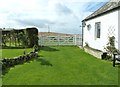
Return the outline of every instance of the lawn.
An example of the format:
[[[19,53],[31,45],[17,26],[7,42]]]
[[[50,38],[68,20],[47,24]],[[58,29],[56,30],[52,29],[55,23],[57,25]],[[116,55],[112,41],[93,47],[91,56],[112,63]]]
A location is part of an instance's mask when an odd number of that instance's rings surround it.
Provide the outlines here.
[[[47,47],[41,48],[41,50],[39,53],[40,57],[28,63],[26,63],[22,65],[18,65],[13,68],[9,69],[11,70],[3,76],[3,85],[117,85],[118,83],[118,68],[116,67],[112,67],[112,63],[110,62],[98,59],[84,52],[84,51],[77,47],[73,46],[62,46],[54,47],[50,46],[52,47]]]
[[[19,49],[21,48],[17,49],[19,48],[13,48],[15,49],[9,48],[11,49],[2,49],[2,58],[11,58],[19,56],[24,54],[24,49]],[[28,53],[32,51],[32,48],[26,48],[26,53]]]
[[[2,50],[0,48],[0,58],[2,58]]]

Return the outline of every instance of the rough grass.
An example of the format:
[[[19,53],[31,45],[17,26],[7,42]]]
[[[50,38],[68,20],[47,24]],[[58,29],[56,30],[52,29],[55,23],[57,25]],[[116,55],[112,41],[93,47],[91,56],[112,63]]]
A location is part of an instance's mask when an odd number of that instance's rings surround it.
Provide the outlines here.
[[[19,56],[24,54],[24,49],[13,48],[15,49],[9,48],[11,49],[2,49],[2,58],[11,58]],[[32,51],[32,48],[26,48],[26,53],[28,53]]]
[[[57,47],[47,47],[41,48],[41,50],[39,53],[40,57],[37,59],[28,63],[26,63],[22,65],[18,65],[15,67],[10,69],[10,71],[4,76],[3,77],[3,85],[117,85],[118,83],[118,68],[116,67],[112,67],[112,63],[110,62],[98,59],[86,53],[82,50],[77,47],[65,47],[59,46]]]

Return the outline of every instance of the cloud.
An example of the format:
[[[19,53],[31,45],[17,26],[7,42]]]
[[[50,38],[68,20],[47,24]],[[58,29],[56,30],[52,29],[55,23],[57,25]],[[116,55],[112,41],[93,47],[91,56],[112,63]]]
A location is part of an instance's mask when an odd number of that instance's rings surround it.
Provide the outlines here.
[[[35,26],[41,28],[47,28],[48,26],[49,25],[53,25],[57,23],[53,22],[52,22],[48,20],[44,19],[16,19],[16,22],[20,23],[22,25],[31,26]]]
[[[0,27],[8,27],[19,28],[29,26],[34,26],[39,28],[41,32],[42,31],[47,31],[48,25],[50,26],[51,30],[52,31],[56,32],[71,33],[80,33],[80,28],[81,20],[82,20],[92,12],[101,6],[104,3],[99,3],[101,2],[99,1],[103,2],[107,0],[71,0],[29,0],[31,1],[25,0],[0,0],[1,1],[0,10]]]
[[[95,11],[105,4],[107,2],[87,2],[84,6],[83,12],[94,12]]]
[[[57,3],[55,7],[56,7],[55,11],[56,9],[56,12],[59,12],[57,13],[61,15],[62,14],[67,15],[72,14],[72,13],[71,9],[67,7],[67,6],[60,3],[58,3],[58,5]]]
[[[81,3],[86,2],[84,3],[91,2],[105,2],[110,0],[70,0],[70,2],[74,3],[75,2],[80,3],[83,2]],[[65,1],[66,1],[67,0],[65,0]]]

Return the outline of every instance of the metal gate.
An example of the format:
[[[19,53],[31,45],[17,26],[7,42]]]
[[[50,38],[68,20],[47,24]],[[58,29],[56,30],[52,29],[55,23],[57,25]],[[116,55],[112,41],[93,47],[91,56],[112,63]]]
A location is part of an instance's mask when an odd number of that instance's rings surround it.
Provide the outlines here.
[[[56,45],[82,45],[82,39],[80,35],[75,35],[65,36],[61,35],[63,36],[57,35],[59,36],[39,36],[39,45],[43,46]]]

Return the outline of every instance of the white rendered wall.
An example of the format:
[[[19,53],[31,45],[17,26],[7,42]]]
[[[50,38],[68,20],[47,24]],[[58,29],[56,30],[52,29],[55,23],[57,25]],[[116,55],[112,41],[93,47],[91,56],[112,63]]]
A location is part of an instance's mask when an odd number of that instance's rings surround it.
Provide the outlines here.
[[[120,10],[119,8],[118,17],[118,48],[120,51]]]
[[[83,43],[85,47],[85,42],[87,42],[89,46],[95,49],[102,50],[100,51],[105,51],[104,48],[108,42],[108,35],[109,33],[112,37],[114,35],[116,39],[115,40],[115,45],[117,49],[118,47],[118,11],[113,11],[115,12],[111,12],[107,14],[100,16],[90,20],[86,21],[86,26],[84,28],[84,43]],[[95,39],[95,23],[97,22],[101,22],[101,33],[100,38]],[[89,25],[91,25],[91,28],[88,32],[87,28],[87,25],[91,24]],[[113,34],[112,32],[113,30]]]

